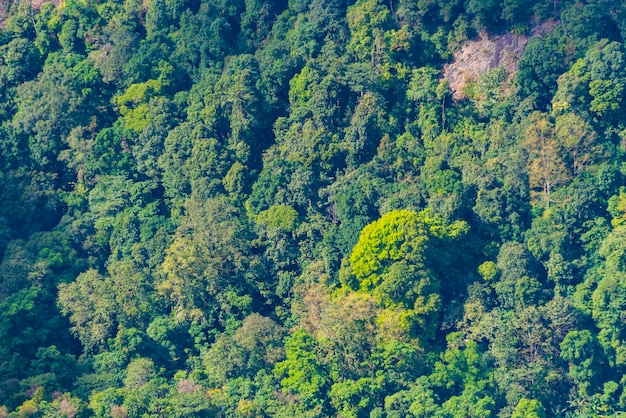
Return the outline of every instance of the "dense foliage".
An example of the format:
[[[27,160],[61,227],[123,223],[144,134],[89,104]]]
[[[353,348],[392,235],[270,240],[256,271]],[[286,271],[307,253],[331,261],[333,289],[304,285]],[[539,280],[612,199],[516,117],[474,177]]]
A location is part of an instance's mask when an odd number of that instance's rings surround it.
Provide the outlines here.
[[[616,0],[66,0],[54,3],[8,1],[0,44],[0,417],[327,417],[487,417],[608,416],[626,409],[626,4]],[[480,32],[527,34],[546,21],[553,30],[530,39],[514,75],[496,67],[469,83],[463,99],[454,99],[441,71],[454,52]]]

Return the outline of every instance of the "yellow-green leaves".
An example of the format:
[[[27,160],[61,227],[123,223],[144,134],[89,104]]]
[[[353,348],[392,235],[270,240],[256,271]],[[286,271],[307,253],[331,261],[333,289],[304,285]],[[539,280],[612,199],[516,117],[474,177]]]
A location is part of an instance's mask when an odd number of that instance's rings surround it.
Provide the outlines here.
[[[608,210],[612,217],[611,223],[615,229],[620,228],[626,225],[626,191],[623,187],[619,189],[619,194],[614,196],[609,199]]]
[[[478,271],[482,278],[486,281],[492,281],[497,277],[498,273],[498,268],[496,264],[492,261],[487,261],[478,266]]]
[[[348,48],[355,56],[358,60],[365,61],[369,60],[374,64],[379,64],[379,57],[386,48],[385,35],[385,31],[390,28],[391,20],[389,9],[382,5],[376,0],[361,1],[349,8],[347,17],[348,23],[352,36]]]
[[[298,212],[289,205],[274,205],[258,214],[256,218],[257,223],[264,226],[269,229],[279,230],[287,232],[291,232],[294,231],[298,223]]]
[[[417,246],[424,243],[426,236],[424,225],[417,222],[417,214],[406,210],[399,210],[390,212],[364,228],[350,258],[352,272],[356,277],[364,290],[370,290],[378,284],[380,273],[389,268],[390,264],[415,253]]]
[[[150,122],[148,113],[149,109],[148,104],[152,98],[158,96],[164,88],[168,87],[170,83],[169,78],[172,74],[174,70],[170,63],[162,62],[159,68],[161,73],[157,79],[152,79],[142,83],[132,84],[121,96],[117,97],[116,102],[128,128],[139,134]]]
[[[417,326],[424,333],[433,331],[435,324],[425,319],[439,311],[441,303],[439,292],[440,284],[432,268],[433,263],[446,261],[446,256],[441,256],[436,260],[437,254],[444,254],[442,248],[451,240],[461,236],[467,232],[467,224],[459,220],[449,225],[441,218],[426,210],[418,213],[407,210],[394,210],[364,228],[351,254],[349,267],[345,267],[341,277],[345,285],[358,292],[372,295],[377,304],[387,309],[394,311],[408,321],[406,329],[410,331]]]
[[[546,207],[549,208],[551,200],[551,195],[555,187],[564,184],[570,180],[570,175],[564,160],[562,147],[556,138],[553,125],[549,119],[539,114],[535,114],[531,124],[525,132],[525,140],[524,145],[528,153],[528,176],[533,195],[538,197],[541,196]]]
[[[388,272],[392,265],[397,262],[403,261],[413,264],[423,264],[423,254],[431,237],[443,239],[460,237],[467,232],[468,228],[466,222],[460,221],[447,225],[443,219],[426,210],[418,213],[407,210],[394,210],[364,228],[350,258],[352,272],[361,284],[361,289],[370,290],[377,284],[380,279],[375,277]]]

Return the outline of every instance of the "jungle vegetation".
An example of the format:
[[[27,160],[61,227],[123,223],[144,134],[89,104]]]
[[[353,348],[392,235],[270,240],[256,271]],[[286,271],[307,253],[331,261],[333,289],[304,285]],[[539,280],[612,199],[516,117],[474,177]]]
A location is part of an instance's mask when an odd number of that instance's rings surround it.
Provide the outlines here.
[[[626,410],[626,3],[616,0],[67,0],[53,2],[6,1],[0,43],[0,417],[598,417]],[[461,99],[455,99],[441,71],[460,47],[480,33],[512,33],[530,37],[515,74],[497,66],[468,83]],[[553,31],[533,37],[533,27],[552,21]]]

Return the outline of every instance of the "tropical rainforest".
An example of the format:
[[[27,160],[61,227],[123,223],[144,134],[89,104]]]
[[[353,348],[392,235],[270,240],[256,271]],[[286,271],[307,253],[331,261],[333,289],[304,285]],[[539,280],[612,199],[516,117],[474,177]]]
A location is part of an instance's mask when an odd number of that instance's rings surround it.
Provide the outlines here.
[[[0,41],[0,417],[585,417],[616,416],[626,409],[626,3],[619,0],[69,0],[51,2],[17,0],[4,2]],[[514,72],[499,65],[467,80],[461,92],[455,92],[442,72],[461,48],[481,34],[523,36],[529,39]]]

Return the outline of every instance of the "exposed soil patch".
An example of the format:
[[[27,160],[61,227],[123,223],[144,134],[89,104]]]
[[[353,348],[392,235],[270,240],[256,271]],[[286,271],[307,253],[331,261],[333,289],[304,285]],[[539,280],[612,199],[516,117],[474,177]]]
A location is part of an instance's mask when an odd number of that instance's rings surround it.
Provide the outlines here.
[[[517,69],[517,65],[529,40],[529,36],[509,33],[494,35],[481,32],[477,39],[466,42],[460,49],[453,54],[452,61],[443,67],[443,76],[449,83],[454,98],[458,100],[464,98],[463,91],[468,81],[474,81],[489,70],[500,66],[506,69],[509,79],[513,77]],[[548,21],[533,27],[531,35],[542,36],[552,31],[558,22]]]
[[[5,20],[8,18],[9,14],[9,10],[11,3],[9,0],[0,0],[0,27],[4,27],[5,24]]]
[[[6,24],[6,21],[13,11],[13,14],[20,4],[30,4],[30,7],[34,10],[39,10],[43,4],[48,3],[52,3],[57,7],[62,0],[0,0],[0,28],[4,28]]]

